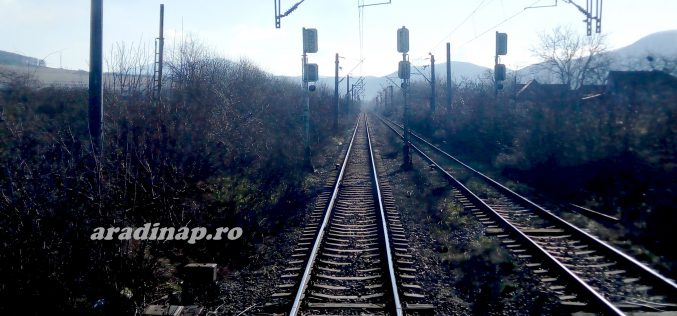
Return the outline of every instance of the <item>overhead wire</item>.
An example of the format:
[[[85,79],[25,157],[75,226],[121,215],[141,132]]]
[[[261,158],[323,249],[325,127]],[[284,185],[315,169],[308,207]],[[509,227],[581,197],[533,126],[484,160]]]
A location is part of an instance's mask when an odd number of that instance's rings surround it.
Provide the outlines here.
[[[362,77],[363,73],[364,50],[364,0],[358,0],[358,32],[359,32],[360,62],[355,68],[360,67],[360,77]]]
[[[455,33],[462,26],[476,14],[480,9],[489,5],[489,4],[495,0],[490,0],[487,3],[487,0],[483,0],[462,21],[444,37],[433,46],[429,51],[433,51],[442,43]],[[523,13],[526,9],[533,6],[543,0],[536,0],[528,6],[522,10],[518,12],[503,20],[497,24],[487,29],[461,45],[457,48],[462,48],[486,34],[491,31],[504,24]],[[426,54],[418,57],[413,61],[421,61],[426,60]]]
[[[427,51],[432,52],[441,44],[450,37],[454,34],[474,16],[478,11],[484,7],[488,6],[490,4],[496,0],[482,0],[462,21],[458,24],[447,34],[435,44],[432,48]],[[418,62],[426,60],[427,55],[422,55],[412,59],[414,62]]]
[[[457,25],[445,36],[439,41],[434,45],[432,49],[430,49],[431,51],[438,47],[438,46],[450,37],[468,21],[472,17],[486,4],[487,5],[488,5],[495,0],[489,0],[489,2],[486,1],[488,0],[483,0],[478,6]]]
[[[520,15],[525,12],[527,8],[522,9],[524,10],[519,11],[495,25],[489,28],[478,35],[477,35],[460,46],[457,48],[462,48],[489,32],[493,30],[514,18]],[[528,6],[532,6],[543,0],[537,0]]]
[[[362,5],[360,8],[360,17],[359,15],[360,21],[360,60],[364,61],[364,8],[364,0],[360,0],[362,1]],[[363,67],[363,63],[360,63],[360,76],[362,76]]]

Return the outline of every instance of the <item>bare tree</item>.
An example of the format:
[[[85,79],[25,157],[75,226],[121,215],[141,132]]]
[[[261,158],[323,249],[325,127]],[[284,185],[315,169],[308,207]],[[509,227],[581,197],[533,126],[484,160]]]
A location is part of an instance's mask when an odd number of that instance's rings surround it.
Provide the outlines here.
[[[602,83],[607,74],[610,63],[607,53],[606,36],[597,34],[590,36],[578,34],[569,27],[558,26],[549,33],[540,33],[538,42],[531,50],[533,55],[541,60],[544,68],[557,78],[560,83],[565,84],[574,89],[579,89],[583,84]]]
[[[152,63],[151,57],[145,45],[143,44],[127,46],[123,43],[115,43],[112,47],[109,55],[106,59],[107,71],[108,72],[104,80],[104,87],[108,91],[122,95],[130,95],[134,93],[143,93],[152,89],[152,83],[149,79],[151,74],[147,66]]]

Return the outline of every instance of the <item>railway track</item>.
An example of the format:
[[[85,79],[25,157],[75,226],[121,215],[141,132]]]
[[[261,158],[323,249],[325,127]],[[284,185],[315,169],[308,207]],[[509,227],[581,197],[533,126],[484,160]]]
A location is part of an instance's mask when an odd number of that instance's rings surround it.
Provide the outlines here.
[[[587,232],[571,224],[472,168],[419,136],[411,133],[411,148],[445,176],[453,186],[454,197],[485,226],[487,234],[495,235],[506,248],[536,274],[549,290],[558,296],[562,305],[574,310],[593,311],[616,315],[629,315],[652,311],[658,315],[677,315],[677,286],[674,281],[663,276],[647,266]],[[402,139],[401,126],[379,117],[381,121]],[[473,191],[466,186],[472,179],[478,179],[486,184],[482,186],[473,185]]]
[[[423,303],[425,298],[422,287],[416,283],[415,261],[408,246],[404,230],[400,222],[391,191],[385,182],[379,178],[372,152],[369,130],[366,115],[360,115],[342,164],[318,198],[314,209],[288,264],[277,292],[273,296],[278,305],[288,307],[288,315],[391,315],[420,314],[430,310],[433,306]]]

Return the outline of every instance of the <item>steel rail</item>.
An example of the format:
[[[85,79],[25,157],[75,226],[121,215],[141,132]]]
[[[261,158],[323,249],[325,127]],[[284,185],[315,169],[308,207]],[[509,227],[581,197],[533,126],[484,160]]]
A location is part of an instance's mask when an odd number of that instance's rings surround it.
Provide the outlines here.
[[[369,149],[369,154],[372,170],[379,206],[379,213],[381,218],[384,241],[386,249],[386,259],[388,266],[388,272],[390,280],[394,304],[395,312],[397,316],[403,316],[403,311],[397,287],[394,265],[394,261],[391,250],[387,223],[381,193],[377,171],[374,159],[368,122],[366,115],[365,116],[365,126],[367,134],[367,141]]]
[[[511,190],[503,185],[471,167],[411,131],[411,135],[425,144],[434,149],[441,154],[456,162],[469,170],[473,173],[487,181],[503,193],[515,198],[520,202],[540,212],[555,222],[563,225],[567,228],[579,234],[588,241],[602,246],[604,250],[632,266],[638,268],[642,274],[654,280],[656,284],[672,292],[673,295],[677,295],[677,283],[661,274],[657,271],[645,265],[629,255],[598,238],[572,224],[519,194]],[[400,124],[390,121],[393,124],[401,128]],[[377,116],[385,123],[387,119]],[[398,135],[400,134],[393,129]]]
[[[590,302],[599,306],[607,313],[618,315],[625,315],[622,311],[574,273],[568,268],[520,230],[508,221],[495,210],[454,177],[440,165],[413,144],[409,144],[419,155],[432,164],[456,186],[461,192],[478,206],[493,215],[503,226],[508,228],[530,247],[538,251],[541,256],[549,261],[550,264],[555,266],[565,273],[562,274],[571,281],[568,283],[577,287],[591,298]],[[387,126],[401,138],[401,134],[381,118],[382,122]]]
[[[303,275],[301,280],[289,314],[291,316],[295,316],[298,314],[305,289],[310,278],[310,274],[320,246],[322,238],[325,232],[325,229],[329,221],[330,216],[342,182],[345,169],[348,163],[352,148],[359,125],[360,118],[358,118],[352,137],[345,156],[330,200],[327,207],[323,221],[319,229]]]
[[[571,203],[568,204],[572,207],[573,207],[573,211],[579,213],[586,213],[583,215],[588,215],[588,216],[597,218],[612,222],[619,222],[620,220],[619,218],[602,213],[588,208]]]

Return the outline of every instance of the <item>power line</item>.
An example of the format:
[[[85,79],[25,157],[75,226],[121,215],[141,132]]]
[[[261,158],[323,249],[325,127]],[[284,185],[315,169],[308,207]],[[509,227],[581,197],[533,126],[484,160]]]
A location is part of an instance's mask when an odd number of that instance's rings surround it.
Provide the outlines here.
[[[391,4],[391,0],[390,0],[387,2],[373,3],[367,4],[365,5],[363,0],[361,5],[360,6],[360,7],[375,6],[380,5]]]
[[[361,59],[360,68],[360,75],[362,75],[362,67],[364,59],[364,16],[364,8],[367,7],[372,6],[387,5],[391,4],[392,0],[388,0],[387,2],[382,2],[365,4],[365,0],[358,0],[358,20],[360,52],[360,61]]]
[[[431,81],[419,68],[419,67],[413,64],[410,66],[413,66],[416,71],[422,76],[423,76],[425,80],[429,83],[431,83]],[[427,65],[422,67],[425,69],[427,66]]]
[[[528,7],[520,11],[507,18],[495,25],[484,31],[480,34],[474,37],[460,46],[458,47],[461,48],[474,41],[489,32],[493,30],[507,22],[523,13]],[[530,7],[543,0],[536,0],[536,1],[529,5],[529,7]]]
[[[352,73],[355,69],[363,64],[364,60],[365,59],[361,59],[358,64],[354,66],[351,70],[347,72],[348,74]]]
[[[452,35],[462,26],[472,17],[476,14],[479,9],[484,5],[487,0],[483,0],[476,8],[453,29],[444,37],[437,43],[432,47],[431,51],[438,47],[440,44],[446,40]],[[486,4],[488,5],[493,1],[495,0],[491,0]]]
[[[358,0],[358,21],[359,35],[360,53],[360,57],[361,61],[364,57],[363,55],[364,39],[364,9],[363,4],[364,6],[364,0]]]
[[[439,41],[430,49],[427,51],[432,51],[436,49],[442,43],[450,37],[464,25],[469,20],[482,8],[490,4],[493,0],[489,0],[488,3],[487,0],[483,0],[458,24],[446,35]],[[416,62],[423,61],[427,55],[422,55],[412,59]]]

